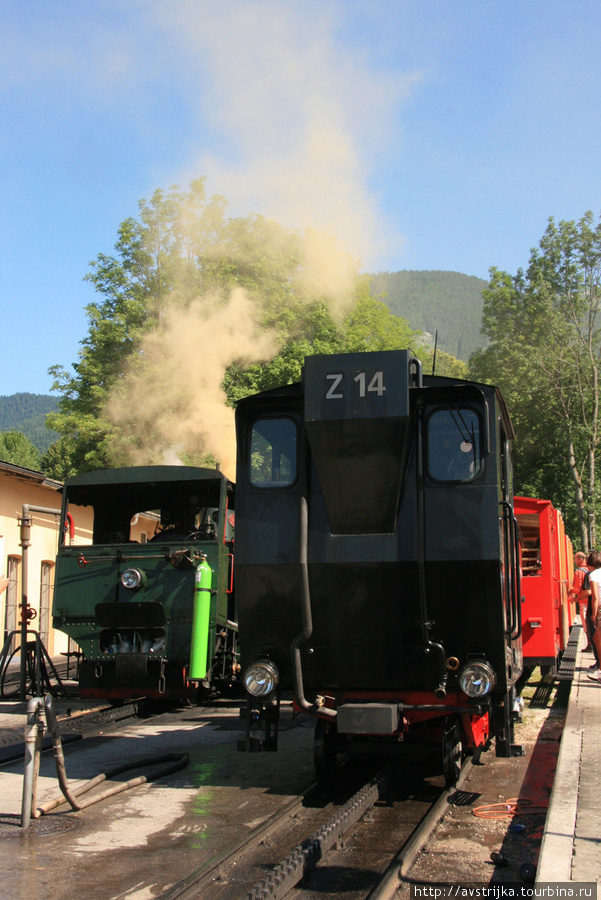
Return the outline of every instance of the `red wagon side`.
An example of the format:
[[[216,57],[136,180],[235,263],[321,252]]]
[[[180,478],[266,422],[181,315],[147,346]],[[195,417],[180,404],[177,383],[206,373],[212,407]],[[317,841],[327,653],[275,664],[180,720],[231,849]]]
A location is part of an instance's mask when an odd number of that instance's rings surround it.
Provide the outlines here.
[[[532,669],[539,665],[543,674],[556,673],[563,652],[567,644],[571,624],[575,616],[575,606],[568,593],[573,577],[573,554],[571,541],[565,533],[564,523],[560,512],[547,500],[532,498],[514,497],[514,509],[518,524],[521,553],[522,577],[521,582],[523,602],[522,611],[524,668]]]

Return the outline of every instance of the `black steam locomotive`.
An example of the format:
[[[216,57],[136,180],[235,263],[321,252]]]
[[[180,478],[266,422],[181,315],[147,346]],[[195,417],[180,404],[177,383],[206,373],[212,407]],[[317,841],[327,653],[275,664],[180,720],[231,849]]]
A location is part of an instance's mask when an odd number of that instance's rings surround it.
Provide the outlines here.
[[[161,699],[194,699],[208,689],[229,687],[239,679],[238,639],[233,578],[234,514],[234,486],[219,470],[178,466],[158,466],[114,469],[80,475],[67,480],[64,489],[62,513],[66,526],[57,556],[53,610],[53,626],[66,633],[79,648],[79,696],[115,700],[142,696]]]
[[[423,742],[440,745],[447,783],[454,782],[463,750],[481,748],[494,736],[498,755],[508,756],[520,751],[513,745],[515,685],[522,671],[519,567],[509,444],[514,435],[505,403],[494,386],[423,374],[420,362],[408,351],[307,357],[301,382],[242,399],[237,408],[237,583],[243,671],[248,707],[246,734],[241,750],[276,749],[281,690],[292,690],[295,709],[316,718],[315,761],[319,774],[331,772],[339,753],[397,752],[410,745]]]

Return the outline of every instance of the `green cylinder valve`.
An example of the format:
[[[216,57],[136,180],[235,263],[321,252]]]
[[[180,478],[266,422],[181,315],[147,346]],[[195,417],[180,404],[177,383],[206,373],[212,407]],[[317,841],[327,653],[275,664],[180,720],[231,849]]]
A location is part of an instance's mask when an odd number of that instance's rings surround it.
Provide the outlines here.
[[[204,680],[207,674],[208,664],[209,623],[210,617],[212,571],[207,561],[206,555],[202,554],[202,559],[195,572],[193,613],[189,676],[190,680]]]

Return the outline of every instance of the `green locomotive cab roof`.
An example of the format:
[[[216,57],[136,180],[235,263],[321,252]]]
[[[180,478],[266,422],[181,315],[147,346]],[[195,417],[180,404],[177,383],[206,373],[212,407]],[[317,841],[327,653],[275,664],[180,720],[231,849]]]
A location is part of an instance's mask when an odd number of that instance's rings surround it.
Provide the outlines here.
[[[63,512],[66,520],[70,514],[77,518],[77,508],[87,508],[93,512],[93,544],[138,542],[185,538],[194,535],[195,539],[212,539],[216,537],[219,520],[227,498],[229,507],[233,508],[233,484],[217,469],[177,466],[153,466],[103,470],[76,476],[66,481],[64,489]]]

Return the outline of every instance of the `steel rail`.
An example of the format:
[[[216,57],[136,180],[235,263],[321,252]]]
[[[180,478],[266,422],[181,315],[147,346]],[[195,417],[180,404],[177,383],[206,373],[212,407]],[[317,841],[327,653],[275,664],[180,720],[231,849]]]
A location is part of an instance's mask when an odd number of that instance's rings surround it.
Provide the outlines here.
[[[91,728],[95,725],[101,725],[107,723],[115,723],[132,718],[137,714],[139,707],[139,701],[131,701],[120,706],[115,706],[107,704],[86,709],[76,710],[70,714],[56,715],[57,722],[62,726],[70,729],[61,735],[64,744],[69,743],[82,738],[86,728]],[[24,741],[14,741],[10,739],[5,743],[0,743],[0,767],[23,758],[24,752]],[[42,753],[52,751],[53,746],[52,739],[48,734],[42,737]],[[72,728],[77,728],[77,732],[73,732]]]
[[[243,851],[250,850],[265,839],[269,834],[277,830],[283,821],[296,813],[302,808],[306,794],[317,787],[316,781],[309,787],[305,793],[294,798],[283,807],[275,812],[261,825],[249,835],[239,841],[236,845],[185,878],[167,893],[161,895],[161,900],[191,900],[200,896],[199,892],[204,886],[213,882],[216,872]]]
[[[280,863],[275,866],[265,878],[240,896],[238,900],[283,900],[294,888],[342,838],[385,792],[389,779],[394,771],[391,765],[382,770],[361,788],[325,823],[311,836],[298,843]],[[472,769],[475,760],[471,757],[465,761],[456,784],[442,792],[391,861],[378,884],[366,896],[366,900],[390,900],[434,830],[449,808],[449,800],[465,781]],[[210,887],[218,878],[219,871],[242,852],[251,850],[265,841],[269,834],[276,832],[283,822],[302,808],[305,796],[298,796],[272,815],[266,822],[230,849],[181,881],[166,893],[161,895],[161,900],[195,900],[206,895]],[[306,793],[316,787],[316,782]]]
[[[363,787],[326,823],[311,837],[298,844],[263,880],[241,896],[239,900],[284,900],[303,878],[311,872],[330,849],[334,848],[344,835],[385,793],[394,769],[390,766],[382,770]],[[401,882],[405,877],[434,830],[449,808],[449,800],[465,781],[472,769],[474,759],[470,757],[464,764],[457,782],[454,786],[443,791],[404,843],[387,868],[378,884],[366,896],[366,900],[391,900]]]
[[[463,765],[458,779],[455,785],[449,788],[445,789],[397,853],[387,868],[381,880],[366,897],[366,900],[392,900],[399,886],[404,880],[419,854],[424,847],[432,833],[447,812],[450,805],[449,800],[462,785],[468,777],[479,755],[475,757],[468,757]]]
[[[314,835],[296,846],[286,858],[273,869],[265,879],[250,890],[239,900],[282,900],[306,874],[312,871],[320,860],[368,810],[372,808],[384,792],[392,773],[392,767],[388,766],[375,776],[354,795],[329,821],[322,825]]]
[[[385,791],[393,768],[384,769],[354,795],[332,819],[321,827],[315,835],[300,844],[258,884],[240,898],[240,900],[283,900],[306,874],[310,873],[322,858],[343,836],[375,803]],[[465,761],[456,785],[443,791],[392,860],[379,883],[366,896],[366,900],[390,900],[434,830],[449,808],[449,800],[467,778],[473,767],[474,760],[471,756]]]

